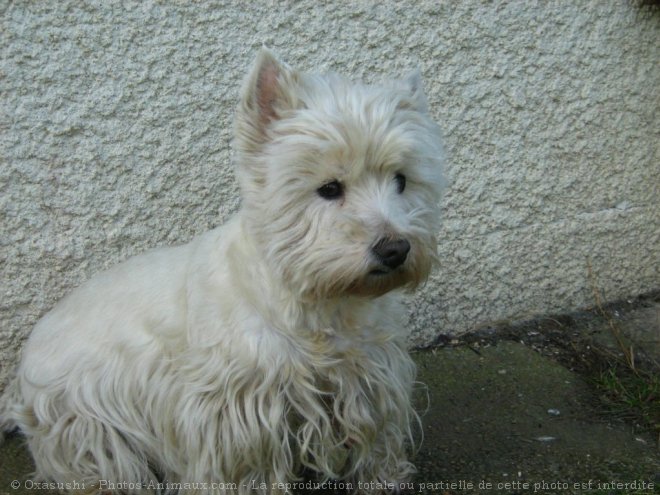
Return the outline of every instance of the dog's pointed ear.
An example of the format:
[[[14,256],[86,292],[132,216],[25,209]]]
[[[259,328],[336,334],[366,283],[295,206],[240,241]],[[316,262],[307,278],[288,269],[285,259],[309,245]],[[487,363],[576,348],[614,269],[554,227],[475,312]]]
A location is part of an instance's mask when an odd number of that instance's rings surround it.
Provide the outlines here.
[[[411,94],[417,110],[426,113],[428,110],[428,102],[424,91],[421,71],[418,68],[410,73],[402,80],[405,87]]]
[[[255,143],[263,141],[265,137],[265,130],[270,123],[281,118],[283,111],[295,108],[296,103],[293,89],[298,79],[298,73],[277,58],[274,53],[264,46],[259,52],[251,70],[244,84],[238,118],[243,127],[244,137]]]

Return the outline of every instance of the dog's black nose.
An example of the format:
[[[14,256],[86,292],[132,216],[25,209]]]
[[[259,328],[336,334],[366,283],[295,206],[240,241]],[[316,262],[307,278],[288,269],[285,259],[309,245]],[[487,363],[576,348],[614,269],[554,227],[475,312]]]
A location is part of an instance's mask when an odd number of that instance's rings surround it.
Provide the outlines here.
[[[381,238],[371,249],[381,263],[389,268],[393,269],[403,264],[406,259],[407,255],[410,250],[410,243],[405,239],[395,239]]]

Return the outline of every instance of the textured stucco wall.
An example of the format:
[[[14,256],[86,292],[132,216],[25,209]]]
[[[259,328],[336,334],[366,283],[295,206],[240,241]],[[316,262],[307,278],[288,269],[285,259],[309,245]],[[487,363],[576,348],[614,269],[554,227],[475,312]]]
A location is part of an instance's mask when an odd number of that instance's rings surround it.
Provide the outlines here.
[[[452,184],[444,201],[445,223],[438,240],[442,267],[414,300],[411,323],[414,343],[426,342],[436,334],[462,331],[489,320],[573,309],[591,303],[586,264],[588,256],[608,299],[629,296],[660,287],[659,149],[660,133],[660,13],[657,8],[621,1],[563,2],[322,2],[306,0],[296,3],[244,2],[60,2],[0,2],[1,59],[0,76],[0,254],[2,292],[0,310],[0,385],[4,380],[33,324],[61,296],[97,271],[152,246],[179,243],[224,221],[239,205],[230,160],[231,121],[240,81],[259,47],[266,43],[297,68],[339,71],[367,81],[421,67],[433,113],[444,130]]]

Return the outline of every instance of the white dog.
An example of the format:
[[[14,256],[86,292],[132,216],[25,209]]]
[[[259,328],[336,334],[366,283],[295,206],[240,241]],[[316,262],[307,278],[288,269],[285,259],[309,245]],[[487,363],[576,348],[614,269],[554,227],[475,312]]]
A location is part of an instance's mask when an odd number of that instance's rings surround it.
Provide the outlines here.
[[[38,323],[26,345],[16,379],[5,396],[1,422],[6,428],[18,426],[27,439],[40,479],[111,491],[209,492],[272,493],[289,491],[303,472],[320,482],[339,479],[350,492],[392,491],[414,471],[407,457],[415,413],[409,402],[415,366],[406,352],[400,289],[414,287],[426,279],[436,255],[437,206],[442,184],[441,153],[437,128],[428,115],[419,75],[374,86],[354,84],[336,75],[308,75],[292,70],[263,48],[247,78],[236,118],[236,142],[243,207],[233,220],[183,246],[153,250],[99,274],[63,300]]]

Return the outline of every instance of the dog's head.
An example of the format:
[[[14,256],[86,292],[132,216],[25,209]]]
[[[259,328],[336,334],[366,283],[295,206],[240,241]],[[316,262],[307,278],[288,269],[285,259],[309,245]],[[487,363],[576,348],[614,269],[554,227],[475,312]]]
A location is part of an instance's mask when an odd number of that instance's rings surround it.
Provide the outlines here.
[[[325,299],[347,295],[379,296],[397,287],[413,287],[426,279],[436,255],[437,245],[435,236],[439,219],[438,203],[443,181],[441,148],[438,129],[429,116],[419,74],[376,86],[354,84],[334,74],[320,76],[300,73],[280,62],[267,49],[262,49],[246,81],[236,119],[236,147],[238,154],[238,172],[247,224],[266,261],[289,288],[305,299]]]

